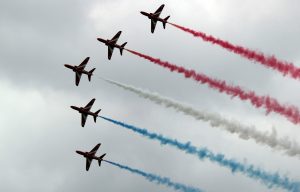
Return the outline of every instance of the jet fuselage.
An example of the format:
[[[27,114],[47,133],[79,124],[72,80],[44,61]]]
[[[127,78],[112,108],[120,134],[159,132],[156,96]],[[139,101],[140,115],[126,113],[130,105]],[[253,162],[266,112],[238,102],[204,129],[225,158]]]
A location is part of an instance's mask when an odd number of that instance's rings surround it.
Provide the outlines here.
[[[156,16],[152,13],[149,13],[142,11],[140,13],[145,16],[146,16],[150,19],[152,19],[163,22],[167,22],[165,20],[161,18]]]
[[[85,70],[80,69],[78,66],[74,66],[66,64],[64,66],[67,68],[71,69],[75,72],[78,72],[88,75],[91,73]]]
[[[93,116],[97,116],[97,114],[85,109],[86,108],[74,106],[71,106],[72,109],[76,110],[80,113],[81,113]]]
[[[76,150],[78,151],[75,152],[85,157],[86,158],[98,160],[100,158],[98,157],[97,157],[94,155],[88,152],[84,152]]]
[[[97,40],[103,43],[107,46],[110,46],[118,48],[123,48],[121,46],[111,42],[112,41],[108,39],[106,40],[101,38],[97,38]]]

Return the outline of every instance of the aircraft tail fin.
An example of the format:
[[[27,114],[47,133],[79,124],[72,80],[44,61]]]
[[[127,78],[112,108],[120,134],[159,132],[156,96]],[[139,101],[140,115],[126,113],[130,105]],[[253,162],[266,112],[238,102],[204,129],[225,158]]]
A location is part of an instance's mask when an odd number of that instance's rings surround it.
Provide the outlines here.
[[[101,111],[101,109],[97,111],[96,110],[94,117],[93,115],[94,119],[95,124],[96,122],[96,120],[100,111]]]
[[[128,43],[126,41],[125,43],[121,45],[120,49],[120,53],[122,56],[123,50],[124,49],[126,44]]]
[[[100,168],[101,164],[101,163],[103,159],[106,154],[106,153],[102,155],[98,158],[98,162]]]
[[[91,75],[92,77],[94,70],[97,68],[93,68],[93,69],[89,71],[88,78],[89,81],[91,81]]]
[[[168,16],[164,19],[163,26],[164,30],[166,27],[167,20],[171,17],[169,16]]]

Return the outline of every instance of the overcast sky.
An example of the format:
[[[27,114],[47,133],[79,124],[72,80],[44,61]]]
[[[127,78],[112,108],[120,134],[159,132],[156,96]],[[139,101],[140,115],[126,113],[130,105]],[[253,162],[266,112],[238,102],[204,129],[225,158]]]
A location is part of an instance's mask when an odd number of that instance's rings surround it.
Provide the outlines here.
[[[255,108],[248,102],[243,102],[194,82],[126,52],[121,56],[116,49],[111,61],[107,60],[107,47],[97,41],[96,37],[111,38],[119,29],[123,31],[118,43],[128,42],[127,47],[174,63],[241,86],[247,90],[253,90],[262,95],[271,95],[283,103],[293,104],[300,108],[300,82],[242,58],[219,47],[202,41],[169,25],[164,29],[159,22],[153,35],[150,31],[150,20],[138,13],[142,11],[153,12],[162,4],[166,4],[162,17],[170,16],[170,21],[193,29],[202,31],[240,45],[271,54],[300,66],[300,11],[300,1],[296,0],[243,0],[191,0],[187,1],[173,0],[160,1],[132,0],[87,0],[1,0],[0,5],[0,146],[0,191],[47,192],[80,191],[121,191],[128,192],[151,191],[156,192],[173,190],[149,182],[138,176],[104,163],[100,169],[94,161],[89,172],[85,172],[85,159],[76,154],[75,150],[87,151],[101,141],[102,145],[97,154],[107,153],[107,159],[150,172],[169,177],[175,181],[198,187],[206,191],[239,191],[248,192],[283,191],[279,189],[269,189],[260,183],[241,174],[232,174],[229,170],[207,160],[201,161],[196,157],[139,136],[131,132],[99,119],[95,124],[89,116],[85,128],[80,127],[80,114],[69,107],[70,105],[85,106],[93,97],[97,99],[91,111],[102,109],[101,115],[127,122],[184,141],[190,141],[195,145],[205,147],[217,153],[224,153],[226,157],[249,163],[271,172],[278,172],[300,182],[300,173],[299,158],[293,158],[251,141],[246,141],[219,129],[212,128],[207,124],[170,109],[166,109],[102,81],[96,76],[103,76],[124,83],[151,90],[191,105],[198,109],[219,113],[231,119],[237,119],[248,125],[254,124],[262,131],[270,131],[273,125],[281,137],[288,136],[300,143],[300,128],[277,114],[265,115],[264,110]],[[86,69],[97,68],[91,82],[83,74],[79,87],[75,86],[74,73],[62,64],[79,64],[87,56],[91,57]]]

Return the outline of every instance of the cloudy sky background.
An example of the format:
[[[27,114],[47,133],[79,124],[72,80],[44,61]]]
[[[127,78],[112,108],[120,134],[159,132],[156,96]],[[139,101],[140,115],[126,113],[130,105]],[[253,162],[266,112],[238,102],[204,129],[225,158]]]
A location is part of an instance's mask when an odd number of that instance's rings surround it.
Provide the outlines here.
[[[150,20],[140,14],[141,10],[153,13],[162,2],[166,4],[162,17],[171,15],[170,21],[228,40],[234,43],[275,55],[279,58],[290,61],[299,66],[300,60],[300,23],[299,0],[284,1],[234,0],[173,1],[119,0],[110,1],[106,0],[91,1],[29,0],[25,1],[11,0],[0,1],[0,94],[0,191],[58,191],[123,191],[127,192],[150,191],[173,191],[163,186],[158,186],[142,178],[106,164],[99,169],[94,161],[89,172],[85,172],[85,160],[76,154],[75,150],[89,150],[97,143],[103,143],[97,155],[106,152],[109,160],[172,178],[173,180],[198,187],[207,191],[281,191],[281,189],[267,189],[264,185],[241,174],[233,174],[228,170],[206,160],[202,162],[195,157],[166,146],[162,147],[156,142],[145,139],[126,130],[99,119],[95,125],[90,117],[83,129],[80,125],[80,114],[70,109],[70,105],[84,106],[91,98],[97,98],[92,110],[102,109],[102,115],[127,122],[184,141],[190,141],[197,146],[202,146],[240,161],[250,163],[271,172],[278,172],[295,180],[300,181],[299,158],[292,158],[264,146],[260,146],[251,141],[240,140],[236,135],[232,135],[170,109],[166,109],[118,88],[107,84],[94,76],[90,84],[84,75],[78,88],[74,83],[74,72],[63,67],[65,63],[78,64],[87,56],[91,57],[86,69],[96,68],[95,74],[128,84],[158,92],[161,94],[192,105],[201,110],[220,113],[228,118],[237,119],[247,124],[254,124],[262,130],[269,131],[273,125],[281,137],[288,136],[297,141],[300,141],[300,132],[299,125],[294,125],[277,114],[264,115],[264,110],[254,108],[251,104],[235,99],[161,68],[126,52],[121,57],[116,49],[111,61],[107,61],[107,47],[97,41],[97,37],[110,38],[119,30],[123,31],[118,43],[128,42],[127,47],[207,74],[257,92],[262,95],[271,95],[283,103],[294,104],[300,108],[300,82],[289,78],[255,63],[251,62],[218,47],[204,42],[168,25],[165,31],[159,22],[154,34],[150,34]]]

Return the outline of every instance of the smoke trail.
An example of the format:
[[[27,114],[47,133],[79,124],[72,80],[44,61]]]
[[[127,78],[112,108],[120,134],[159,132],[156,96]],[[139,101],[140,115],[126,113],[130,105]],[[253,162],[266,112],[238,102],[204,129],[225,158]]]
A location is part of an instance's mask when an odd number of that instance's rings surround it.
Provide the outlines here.
[[[162,177],[154,174],[148,173],[145,172],[137,169],[131,168],[127,166],[123,165],[113,162],[107,160],[103,160],[103,161],[120,168],[131,172],[142,176],[144,177],[151,182],[155,182],[158,184],[166,185],[167,186],[179,191],[188,192],[201,192],[202,190],[189,186],[171,181],[170,179],[166,177]]]
[[[259,131],[253,126],[245,126],[238,122],[233,120],[229,120],[224,118],[220,115],[216,113],[208,113],[204,111],[199,111],[190,106],[181,103],[172,99],[165,97],[161,96],[157,93],[153,93],[137,88],[114,81],[102,78],[104,80],[109,83],[117,86],[134,93],[141,97],[148,99],[160,105],[163,105],[169,108],[173,108],[178,111],[180,111],[187,115],[191,116],[198,120],[209,122],[212,127],[220,127],[228,132],[232,133],[236,133],[240,138],[245,140],[252,139],[256,141],[257,143],[267,145],[274,149],[280,149],[285,151],[287,155],[293,156],[300,155],[300,147],[296,142],[292,141],[288,138],[278,138],[276,131],[273,127],[271,134],[267,132],[263,133]]]
[[[300,188],[300,182],[292,182],[289,178],[280,176],[278,173],[269,173],[264,171],[259,168],[256,168],[252,165],[248,165],[244,164],[232,159],[228,159],[222,154],[215,154],[207,149],[205,148],[198,148],[194,146],[189,142],[185,143],[180,142],[174,139],[171,139],[158,134],[149,132],[148,130],[139,128],[125,123],[108,118],[107,117],[99,116],[103,119],[122,127],[133,131],[152,140],[157,140],[163,145],[169,145],[186,152],[187,153],[196,155],[201,160],[206,158],[213,162],[217,163],[222,166],[229,168],[233,172],[240,172],[246,175],[251,178],[259,180],[270,188],[274,186],[278,186],[293,192],[299,192]]]
[[[194,70],[189,70],[184,68],[159,59],[131,50],[126,49],[133,54],[150,61],[151,62],[159,65],[170,70],[172,72],[174,71],[179,73],[183,73],[186,78],[191,78],[198,82],[202,84],[208,84],[212,88],[216,89],[220,92],[224,92],[229,95],[233,97],[238,97],[242,100],[249,100],[253,106],[257,108],[264,107],[266,110],[266,114],[271,112],[275,112],[284,116],[289,120],[295,124],[300,123],[300,113],[297,107],[280,104],[277,100],[268,96],[259,96],[253,91],[246,91],[242,89],[242,88],[238,86],[228,85],[226,82],[211,78],[203,74],[195,72]]]
[[[255,61],[260,63],[265,66],[273,69],[278,71],[284,75],[288,75],[295,79],[300,79],[300,68],[297,67],[291,63],[285,61],[281,61],[279,60],[274,56],[267,56],[260,52],[259,52],[245,48],[241,46],[234,45],[228,42],[214,37],[210,35],[208,35],[202,32],[196,31],[193,30],[173,23],[168,23],[171,25],[181,30],[189,33],[195,36],[195,37],[199,37],[203,39],[204,41],[221,46],[221,47],[237,54],[252,61]]]

